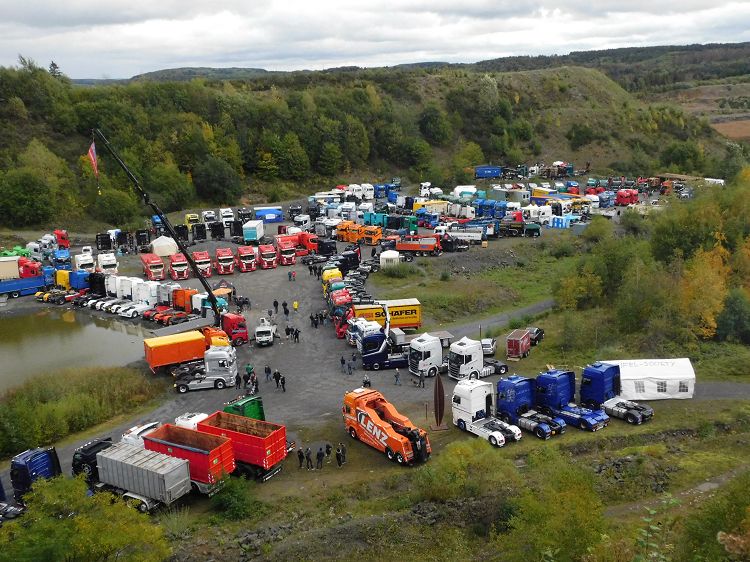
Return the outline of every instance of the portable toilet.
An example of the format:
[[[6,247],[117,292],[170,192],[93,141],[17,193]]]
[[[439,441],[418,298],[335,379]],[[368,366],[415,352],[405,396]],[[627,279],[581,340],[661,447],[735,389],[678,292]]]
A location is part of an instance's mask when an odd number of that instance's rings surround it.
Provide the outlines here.
[[[381,268],[398,265],[400,262],[400,255],[398,251],[392,250],[386,250],[380,254],[380,266]]]

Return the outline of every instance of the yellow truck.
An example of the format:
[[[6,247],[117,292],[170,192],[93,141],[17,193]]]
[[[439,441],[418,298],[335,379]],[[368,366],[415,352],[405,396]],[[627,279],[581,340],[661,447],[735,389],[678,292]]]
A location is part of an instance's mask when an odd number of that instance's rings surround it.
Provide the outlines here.
[[[386,325],[387,314],[390,318],[390,328],[396,328],[405,329],[414,328],[416,329],[422,327],[421,308],[421,304],[417,299],[414,298],[410,299],[403,299],[380,301],[373,304],[354,305],[354,317],[377,322],[382,326]]]
[[[185,225],[189,228],[193,226],[194,225],[199,224],[201,223],[199,215],[195,213],[189,213],[185,214]]]

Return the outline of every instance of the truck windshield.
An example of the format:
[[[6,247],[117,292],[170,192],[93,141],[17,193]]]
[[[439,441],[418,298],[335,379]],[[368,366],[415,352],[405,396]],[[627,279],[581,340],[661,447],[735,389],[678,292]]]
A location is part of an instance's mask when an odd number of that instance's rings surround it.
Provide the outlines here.
[[[466,358],[467,357],[462,354],[451,351],[449,354],[449,362],[452,364],[456,364],[460,365],[464,364]]]
[[[271,260],[276,256],[275,252],[264,252],[260,255],[266,260]]]
[[[218,262],[223,265],[228,265],[232,263],[233,263],[233,257],[224,256],[219,258],[218,257]]]
[[[194,261],[198,267],[209,267],[210,265],[210,260],[208,259],[199,259]]]
[[[172,263],[172,268],[176,271],[183,271],[187,269],[187,263],[185,262],[175,262],[177,263]]]
[[[153,272],[161,272],[163,269],[163,264],[156,264],[154,265],[150,265],[150,270]]]
[[[104,271],[105,271],[116,268],[118,264],[114,263],[102,263],[101,265],[100,263],[100,268]]]
[[[240,258],[242,262],[246,264],[250,264],[254,263],[255,259],[253,255],[244,255]]]
[[[270,337],[272,332],[268,329],[257,329],[256,332],[256,338],[259,337],[263,338],[266,337]]]
[[[293,249],[285,249],[281,250],[281,254],[286,257],[291,257],[295,255],[295,249],[291,248]]]
[[[423,357],[423,352],[420,350],[415,349],[411,349],[410,351],[409,358],[412,360],[416,361],[420,361]]]

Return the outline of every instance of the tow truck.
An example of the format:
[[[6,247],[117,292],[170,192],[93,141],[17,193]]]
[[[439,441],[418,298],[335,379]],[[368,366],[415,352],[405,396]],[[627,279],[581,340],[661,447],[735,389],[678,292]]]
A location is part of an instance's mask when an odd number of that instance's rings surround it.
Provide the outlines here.
[[[344,394],[342,413],[346,430],[353,439],[358,440],[384,453],[388,459],[402,465],[426,462],[429,458],[431,449],[427,433],[422,429],[418,428],[406,417],[400,414],[392,404],[378,391],[361,387]]]

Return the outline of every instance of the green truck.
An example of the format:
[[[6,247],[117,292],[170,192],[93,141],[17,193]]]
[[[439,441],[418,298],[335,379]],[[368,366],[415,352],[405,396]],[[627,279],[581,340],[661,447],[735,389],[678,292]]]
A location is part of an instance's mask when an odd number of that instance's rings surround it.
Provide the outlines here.
[[[264,421],[266,420],[265,415],[262,398],[261,396],[241,396],[225,404],[223,411],[229,413],[245,417]]]

